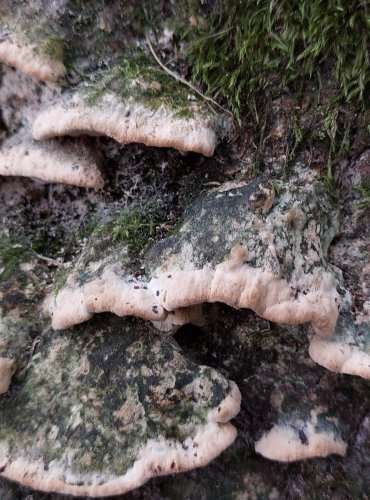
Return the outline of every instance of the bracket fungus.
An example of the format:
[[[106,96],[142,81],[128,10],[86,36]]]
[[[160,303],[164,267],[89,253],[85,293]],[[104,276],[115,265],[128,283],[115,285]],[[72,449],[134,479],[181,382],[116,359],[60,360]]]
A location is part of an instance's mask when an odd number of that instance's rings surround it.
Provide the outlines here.
[[[272,200],[273,186],[264,187],[259,179],[241,187],[226,186],[203,195],[190,206],[186,213],[184,222],[177,234],[153,247],[148,257],[153,281],[160,291],[163,307],[169,311],[195,304],[219,301],[236,308],[249,308],[265,319],[279,323],[293,324],[310,322],[317,334],[326,335],[333,333],[338,315],[340,297],[336,289],[341,276],[327,264],[326,257],[327,248],[335,232],[336,211],[322,185],[313,179],[309,186],[301,184],[298,177],[292,177],[288,183],[279,185],[279,195]]]
[[[22,386],[9,401],[0,400],[0,469],[3,476],[40,490],[76,495],[103,496],[124,493],[141,485],[151,477],[190,469],[206,464],[234,441],[237,432],[229,421],[238,413],[240,406],[240,394],[238,388],[214,370],[188,361],[182,356],[176,343],[171,337],[163,338],[153,335],[150,327],[137,320],[117,321],[113,318],[80,327],[80,336],[69,330],[60,335],[45,334],[26,372]]]
[[[93,83],[87,82],[72,94],[46,107],[36,118],[33,125],[33,136],[37,141],[63,135],[78,136],[84,134],[96,136],[105,135],[123,144],[138,142],[149,146],[174,148],[183,151],[192,151],[208,156],[212,155],[216,146],[219,123],[222,118],[217,117],[198,100],[194,101],[188,99],[188,92],[181,89],[171,90],[181,95],[181,106],[174,105],[171,98],[166,98],[166,85],[173,84],[172,80],[160,83],[155,79],[159,72],[150,67],[146,67],[144,78],[135,67],[135,79],[130,73],[131,68],[124,65],[122,69],[113,67],[105,77],[97,75]],[[225,119],[224,128],[227,128]]]
[[[8,390],[13,376],[16,371],[16,363],[14,359],[9,357],[1,356],[0,359],[0,394],[5,394]]]
[[[334,334],[329,339],[323,339],[315,336],[310,340],[309,354],[315,362],[333,372],[354,375],[370,380],[370,274],[369,253],[370,231],[370,214],[369,207],[361,208],[360,198],[361,185],[366,186],[369,178],[370,170],[369,164],[370,150],[365,148],[352,163],[349,172],[342,179],[344,204],[343,217],[341,223],[341,237],[331,246],[331,255],[334,262],[343,270],[344,282],[347,292],[347,296],[342,305],[341,312]]]
[[[49,57],[45,54],[41,53],[38,47],[29,41],[13,34],[3,33],[0,37],[0,62],[13,67],[25,74],[40,81],[54,83],[65,76],[66,70],[62,61]]]
[[[87,94],[82,91],[82,95],[77,93],[70,99],[49,107],[38,115],[33,125],[33,137],[37,140],[42,140],[53,137],[66,135],[77,136],[84,134],[96,136],[101,135],[106,135],[123,144],[138,142],[148,146],[165,147],[170,147],[183,151],[193,151],[209,156],[213,154],[216,144],[216,135],[210,121],[197,115],[193,118],[183,118],[176,116],[175,112],[163,106],[156,109],[133,102],[124,103],[112,93],[106,93],[98,104],[90,105],[87,101]]]
[[[56,140],[44,141],[40,143],[33,140],[27,131],[22,131],[3,142],[0,148],[0,175],[29,177],[49,183],[60,183],[90,188],[101,188],[103,184],[103,179],[97,163],[96,155],[85,144],[72,142],[62,144]]]
[[[208,22],[223,22],[216,12],[223,2],[202,2],[192,17],[180,2],[127,2],[125,10],[119,0],[108,2],[72,0],[0,0],[0,360],[0,498],[19,497],[16,483],[45,492],[94,497],[124,494],[156,478],[133,495],[142,498],[251,498],[306,497],[318,489],[333,495],[359,497],[369,490],[370,414],[369,157],[366,120],[340,101],[329,104],[337,80],[320,71],[327,92],[318,92],[314,78],[298,94],[294,88],[262,92],[267,105],[255,109],[256,123],[248,121],[245,75],[253,72],[253,64],[218,81],[225,59],[202,57],[239,31],[226,26],[208,33]],[[176,480],[156,477],[202,467],[223,453],[212,465]],[[283,79],[284,60],[277,62],[274,80]],[[270,462],[262,457],[279,462],[306,461],[294,467]],[[233,2],[227,22],[234,18],[240,2]],[[270,66],[254,79],[269,79]],[[217,144],[232,135],[211,160]],[[232,115],[241,128],[234,135]]]
[[[315,362],[331,371],[341,373],[356,375],[369,380],[370,378],[370,324],[363,322],[355,323],[349,313],[340,316],[334,335],[327,339],[323,339],[314,335],[310,343],[309,350],[310,356]]]
[[[336,418],[331,418],[326,416],[325,412],[319,409],[312,409],[309,418],[304,419],[300,418],[295,418],[292,414],[286,421],[275,425],[258,440],[255,445],[255,450],[265,457],[274,460],[288,462],[315,457],[325,457],[330,454],[334,454],[345,455],[347,446],[342,439],[338,430]]]
[[[32,139],[30,129],[35,117],[39,111],[40,107],[53,100],[60,94],[61,88],[55,85],[45,85],[41,82],[35,80],[19,71],[1,64],[0,102],[2,122],[2,126],[8,137],[12,134],[25,134],[25,138]]]
[[[91,261],[89,274],[81,263],[85,259],[83,255],[68,279],[67,285],[50,301],[55,329],[64,328],[89,319],[94,312],[112,311],[121,316],[129,314],[156,321],[162,321],[177,310],[209,302],[222,302],[236,308],[250,308],[263,318],[279,323],[293,324],[310,322],[317,334],[326,336],[334,332],[341,297],[336,289],[341,276],[326,263],[326,251],[333,234],[332,226],[336,213],[320,183],[302,184],[296,179],[281,188],[272,208],[265,210],[266,191],[261,190],[261,179],[239,187],[227,186],[204,194],[189,207],[178,233],[154,245],[146,257],[146,267],[151,279],[135,278],[122,271],[120,251],[116,249]],[[260,192],[263,199],[255,203]]]
[[[274,325],[271,332],[252,331],[251,337],[243,332],[248,343],[248,370],[245,361],[239,370],[251,375],[239,385],[244,403],[248,409],[253,406],[253,415],[249,424],[250,439],[255,442],[255,451],[267,459],[288,462],[334,454],[345,455],[347,447],[348,428],[351,417],[342,408],[343,389],[332,374],[319,369],[308,357],[306,335],[309,327],[300,325],[290,326]]]

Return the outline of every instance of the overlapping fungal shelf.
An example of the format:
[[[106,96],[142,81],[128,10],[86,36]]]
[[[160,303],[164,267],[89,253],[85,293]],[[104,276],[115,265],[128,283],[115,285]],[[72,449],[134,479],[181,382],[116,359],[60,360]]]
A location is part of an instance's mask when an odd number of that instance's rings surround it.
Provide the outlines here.
[[[46,183],[60,183],[96,189],[103,187],[103,178],[98,166],[98,159],[91,149],[84,144],[71,142],[62,144],[54,140],[39,142],[34,141],[27,131],[21,131],[2,143],[0,154],[0,175],[29,177]]]
[[[0,150],[0,175],[25,176],[51,183],[61,183],[96,189],[101,188],[104,182],[98,167],[99,159],[86,141],[69,140],[59,141],[55,138],[67,136],[108,136],[123,144],[136,142],[155,147],[170,147],[182,151],[190,151],[212,156],[218,140],[218,131],[222,123],[227,130],[231,125],[231,120],[215,116],[199,99],[187,101],[188,93],[179,91],[181,106],[177,108],[166,96],[166,87],[163,91],[165,97],[161,98],[162,83],[155,81],[159,71],[145,59],[142,63],[143,78],[139,81],[129,72],[138,71],[131,60],[114,64],[107,74],[93,74],[71,91],[60,78],[64,73],[54,61],[44,57],[31,56],[37,52],[36,48],[21,45],[5,35],[0,44],[0,62],[16,67],[24,77],[15,77],[11,73],[5,77],[0,99],[6,109],[10,98],[18,102],[5,124],[17,133],[3,141]],[[38,81],[50,83],[50,89],[41,85]],[[9,47],[13,48],[8,58]],[[41,40],[39,50],[44,46]]]
[[[306,419],[295,419],[291,416],[285,421],[274,426],[257,441],[255,446],[256,452],[267,458],[284,462],[289,462],[314,457],[325,457],[331,454],[345,455],[347,446],[342,439],[335,420],[323,416],[322,422],[319,421],[317,413],[313,409],[311,415]]]
[[[286,476],[278,463],[309,459],[301,467],[313,475],[327,455],[338,468],[361,452],[368,422],[368,381],[370,377],[368,255],[369,235],[354,216],[357,199],[352,193],[364,176],[365,152],[354,163],[345,192],[346,213],[321,174],[302,156],[282,172],[270,167],[261,175],[247,177],[231,142],[218,155],[216,147],[234,131],[231,116],[215,109],[157,65],[143,39],[129,40],[118,29],[123,15],[117,3],[92,5],[81,13],[77,1],[13,3],[6,0],[0,11],[10,13],[1,20],[0,66],[0,476],[36,490],[79,496],[99,497],[129,493],[153,478],[203,467],[220,455],[219,461],[183,479],[185,485],[205,483],[213,488],[220,473],[228,485],[238,480],[238,496],[249,495],[249,485],[271,471],[271,478]],[[81,37],[80,26],[100,37]],[[27,25],[39,13],[39,29]],[[361,276],[358,284],[350,274]]]
[[[310,322],[318,335],[330,335],[334,331],[341,298],[337,290],[339,275],[326,263],[326,249],[330,240],[329,225],[336,215],[322,186],[313,184],[301,186],[298,179],[292,179],[289,183],[280,186],[281,192],[275,201],[274,188],[263,187],[261,179],[240,187],[226,186],[203,195],[190,206],[176,235],[153,246],[146,260],[147,278],[136,279],[123,264],[122,248],[113,248],[102,255],[98,250],[94,253],[99,258],[90,258],[85,266],[86,257],[83,253],[65,285],[49,303],[55,329],[65,328],[89,319],[94,312],[110,311],[120,316],[133,315],[154,321],[171,321],[171,315],[178,310],[209,302],[222,302],[236,308],[250,308],[263,318],[279,323],[293,324]],[[99,237],[94,236],[95,244],[99,246]]]
[[[338,321],[334,335],[327,339],[324,339],[314,336],[310,342],[309,351],[311,358],[317,363],[334,372],[356,375],[370,380],[370,324],[365,322],[355,323],[348,313]]]
[[[63,78],[66,73],[66,69],[62,61],[49,57],[45,54],[40,53],[40,48],[33,44],[26,38],[10,32],[4,31],[1,33],[0,50],[0,62],[13,67],[25,74],[40,81],[54,83]]]
[[[125,102],[112,92],[106,91],[94,103],[88,102],[92,92],[88,87],[82,89],[69,98],[51,105],[37,116],[33,125],[33,136],[37,141],[59,136],[102,135],[108,136],[123,144],[138,142],[148,146],[163,147],[170,147],[183,151],[191,151],[203,154],[207,156],[212,156],[216,145],[215,119],[210,115],[203,115],[197,111],[197,107],[193,105],[194,117],[184,119],[169,107],[164,105],[154,108],[148,103],[140,103],[132,99]]]

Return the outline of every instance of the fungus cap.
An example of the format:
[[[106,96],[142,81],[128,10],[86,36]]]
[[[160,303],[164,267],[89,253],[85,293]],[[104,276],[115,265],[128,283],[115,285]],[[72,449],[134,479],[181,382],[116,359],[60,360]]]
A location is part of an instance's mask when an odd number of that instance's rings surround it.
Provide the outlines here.
[[[359,376],[365,379],[370,379],[370,325],[366,323],[355,324],[349,313],[338,321],[336,330],[334,334],[331,338],[325,339],[315,336],[311,340],[309,348],[309,352],[310,356],[315,362],[331,371],[339,373],[355,375]]]
[[[16,369],[16,365],[14,360],[9,358],[0,357],[0,395],[7,392],[10,385],[11,379],[14,374]]]
[[[305,421],[288,421],[282,424],[276,424],[255,443],[255,450],[263,456],[270,459],[284,462],[288,462],[315,457],[325,457],[331,454],[345,455],[347,446],[340,436],[336,427],[336,423],[335,419],[326,419],[325,426],[320,427],[317,418],[319,412],[312,411],[309,419]]]
[[[235,383],[228,381],[212,368],[197,366],[182,356],[176,343],[171,337],[157,337],[150,326],[138,320],[118,321],[113,317],[107,320],[87,323],[77,335],[75,331],[67,331],[57,337],[51,332],[43,334],[43,339],[13,397],[8,400],[0,400],[0,468],[2,476],[39,490],[85,496],[104,496],[122,494],[138,487],[152,477],[187,470],[207,464],[233,442],[236,436],[236,430],[229,421],[240,410],[240,393]]]
[[[106,93],[99,104],[89,104],[83,91],[79,91],[69,99],[58,102],[42,111],[37,117],[33,125],[33,136],[37,141],[63,135],[78,136],[84,134],[96,136],[103,135],[110,137],[123,144],[138,142],[150,146],[175,148],[181,151],[192,151],[209,156],[213,154],[216,144],[215,121],[212,117],[205,118],[201,115],[190,118],[182,118],[177,116],[176,112],[164,105],[154,109],[150,105],[128,100],[124,102],[112,92]]]
[[[120,245],[112,245],[109,254],[98,255],[99,250],[88,260],[91,271],[86,277],[83,251],[65,286],[50,302],[54,329],[63,329],[88,319],[96,312],[110,311],[121,316],[134,315],[169,326],[171,313],[208,302],[222,302],[236,308],[250,308],[260,316],[273,322],[290,324],[311,323],[316,333],[325,336],[334,332],[341,297],[336,290],[341,278],[325,261],[325,252],[332,233],[332,220],[325,214],[317,221],[312,214],[317,203],[325,204],[330,214],[330,203],[316,186],[287,185],[274,207],[267,211],[250,204],[250,199],[256,200],[255,193],[261,191],[261,181],[257,180],[249,185],[209,192],[197,199],[188,209],[178,233],[154,245],[145,257],[145,266],[151,278],[133,278],[122,265]],[[266,196],[267,188],[261,192]]]
[[[65,76],[66,70],[62,61],[48,57],[48,56],[38,53],[36,46],[13,35],[0,39],[0,62],[10,66],[14,67],[23,73],[41,81],[54,83]]]
[[[82,143],[69,143],[61,144],[55,140],[46,141],[39,143],[33,140],[26,131],[22,131],[3,143],[0,149],[0,175],[29,177],[49,183],[60,183],[90,188],[101,188],[103,184],[103,179],[97,164],[97,160],[92,150]]]

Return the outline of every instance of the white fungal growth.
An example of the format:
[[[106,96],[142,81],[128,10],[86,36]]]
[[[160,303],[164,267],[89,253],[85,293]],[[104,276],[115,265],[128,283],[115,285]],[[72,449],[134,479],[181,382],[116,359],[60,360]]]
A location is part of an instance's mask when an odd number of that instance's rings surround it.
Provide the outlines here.
[[[54,461],[45,469],[42,458],[31,462],[21,457],[8,461],[0,448],[0,466],[3,476],[14,481],[21,481],[23,485],[42,491],[89,497],[99,497],[123,494],[140,486],[153,477],[172,473],[181,472],[206,465],[220,454],[224,449],[232,444],[236,437],[236,430],[234,426],[228,423],[219,423],[211,421],[199,429],[195,435],[181,443],[160,438],[151,440],[140,450],[139,457],[131,468],[122,476],[113,476],[103,477],[93,473],[77,474],[67,470],[59,461]]]
[[[40,180],[49,183],[60,183],[92,188],[99,188],[103,186],[103,179],[97,164],[96,158],[92,151],[86,146],[78,143],[62,144],[55,140],[46,141],[41,143],[35,141],[22,131],[3,143],[0,149],[0,175],[13,176],[24,176]]]
[[[11,379],[14,374],[15,370],[15,360],[8,358],[0,357],[0,395],[6,393],[10,385]]]
[[[286,280],[262,269],[254,268],[244,263],[245,250],[238,244],[232,251],[229,259],[214,267],[209,265],[197,270],[180,270],[169,267],[165,270],[158,269],[151,280],[147,282],[129,280],[119,277],[114,270],[107,267],[101,277],[88,282],[80,287],[72,280],[55,296],[50,297],[48,304],[54,329],[63,329],[90,319],[93,313],[108,311],[121,316],[132,315],[153,321],[172,321],[169,312],[209,302],[222,302],[236,308],[249,308],[265,319],[279,323],[292,324],[311,322],[315,332],[321,335],[331,334],[334,330],[338,314],[336,302],[338,298],[333,277],[328,273],[323,273],[317,281],[317,287],[310,292],[292,298],[290,286]]]
[[[365,379],[370,379],[370,325],[366,323],[355,324],[351,318],[348,316],[339,321],[334,335],[328,339],[323,339],[316,336],[312,338],[309,348],[309,353],[311,357],[315,362],[333,372],[355,375],[359,376]]]
[[[38,53],[36,46],[22,40],[18,37],[12,35],[0,40],[0,62],[16,68],[23,73],[38,80],[46,82],[55,82],[65,76],[66,70],[62,61]]]
[[[154,109],[149,104],[145,105],[134,101],[123,102],[120,98],[111,92],[106,92],[98,104],[90,105],[84,93],[80,91],[71,98],[55,104],[47,108],[39,114],[33,125],[33,137],[37,140],[66,135],[77,136],[84,134],[96,136],[103,135],[110,137],[123,144],[138,142],[148,146],[165,147],[170,147],[183,151],[193,151],[209,156],[213,154],[216,144],[215,121],[213,115],[207,118],[196,113],[194,118],[182,118],[176,115],[175,111],[163,105]]]
[[[331,454],[345,455],[347,446],[340,436],[336,429],[336,423],[334,418],[327,422],[328,428],[321,428],[318,424],[318,411],[313,410],[309,419],[305,421],[301,420],[294,420],[281,424],[274,425],[271,430],[265,433],[255,444],[255,450],[266,458],[284,462],[288,462],[315,457],[325,457]]]

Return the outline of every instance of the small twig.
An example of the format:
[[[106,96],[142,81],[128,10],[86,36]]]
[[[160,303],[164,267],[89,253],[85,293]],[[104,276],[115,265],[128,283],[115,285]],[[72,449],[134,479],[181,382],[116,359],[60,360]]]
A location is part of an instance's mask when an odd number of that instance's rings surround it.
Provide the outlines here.
[[[203,186],[206,187],[217,187],[221,186],[221,183],[216,181],[212,181],[204,183],[203,182]]]
[[[37,258],[46,262],[48,266],[52,266],[59,267],[63,266],[64,264],[58,260],[47,257],[39,254],[35,251],[33,249],[34,254],[38,257]]]
[[[195,86],[165,66],[163,62],[159,58],[155,52],[153,47],[147,34],[145,34],[146,41],[152,54],[156,61],[165,72],[171,76],[176,80],[188,87],[197,94],[203,99],[211,103],[216,106],[224,112],[233,116],[233,113],[223,107],[214,100],[200,92]]]

